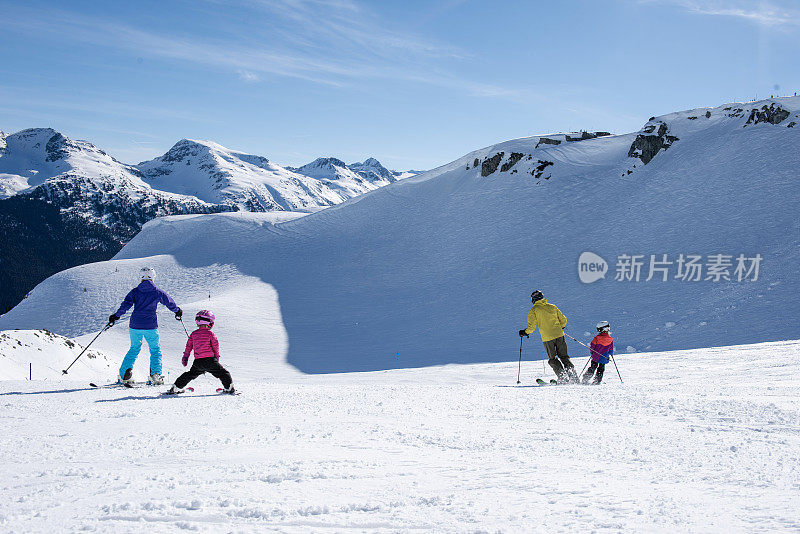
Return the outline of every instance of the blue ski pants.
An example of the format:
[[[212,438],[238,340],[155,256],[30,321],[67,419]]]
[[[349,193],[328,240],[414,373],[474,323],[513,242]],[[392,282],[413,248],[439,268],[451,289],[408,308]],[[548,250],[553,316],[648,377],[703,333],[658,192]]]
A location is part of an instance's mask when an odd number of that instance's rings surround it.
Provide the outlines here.
[[[122,377],[127,369],[132,369],[141,350],[143,338],[147,342],[150,352],[150,374],[158,373],[162,374],[162,354],[160,346],[159,335],[157,329],[139,329],[129,328],[130,336],[131,346],[124,359],[120,368],[119,375]]]

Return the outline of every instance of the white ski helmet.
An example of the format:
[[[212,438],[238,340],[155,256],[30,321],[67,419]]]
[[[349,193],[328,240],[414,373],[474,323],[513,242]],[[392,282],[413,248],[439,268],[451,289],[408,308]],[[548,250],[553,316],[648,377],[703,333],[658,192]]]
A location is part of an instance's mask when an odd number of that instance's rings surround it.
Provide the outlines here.
[[[140,277],[141,281],[148,280],[153,281],[155,278],[155,272],[153,268],[149,267],[143,267],[140,271]]]
[[[610,331],[610,325],[608,321],[599,321],[601,322],[597,323],[596,328],[599,333],[608,332]]]

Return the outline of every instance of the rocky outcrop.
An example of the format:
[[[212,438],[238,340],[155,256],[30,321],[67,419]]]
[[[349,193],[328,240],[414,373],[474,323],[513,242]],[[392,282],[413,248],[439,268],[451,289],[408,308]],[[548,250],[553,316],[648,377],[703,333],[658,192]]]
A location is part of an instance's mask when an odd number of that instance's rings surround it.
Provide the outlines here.
[[[552,161],[541,160],[537,160],[537,166],[532,170],[531,174],[534,178],[538,179],[542,177],[545,169],[549,166],[555,165]],[[549,179],[550,175],[543,178],[545,179]]]
[[[493,156],[484,160],[481,165],[481,177],[487,177],[496,171],[504,155],[504,152],[499,152]]]
[[[508,161],[507,161],[501,166],[500,171],[505,172],[509,170],[521,160],[524,155],[523,153],[513,152],[510,156]]]
[[[565,138],[567,142],[572,142],[593,139],[604,136],[608,136],[611,134],[608,132],[593,132],[581,131],[579,137],[573,137],[567,134]]]
[[[556,146],[561,144],[561,141],[559,140],[544,137],[540,138],[535,147],[535,148],[539,148],[539,146],[543,144],[554,145]]]
[[[769,123],[774,125],[778,124],[790,116],[790,112],[773,103],[769,106],[763,105],[760,109],[756,108],[752,109],[745,125],[764,123]]]
[[[648,124],[636,138],[629,149],[628,156],[640,159],[644,164],[648,164],[657,154],[662,149],[667,150],[674,142],[679,140],[677,137],[668,135],[669,128],[667,124],[661,121],[654,124]]]

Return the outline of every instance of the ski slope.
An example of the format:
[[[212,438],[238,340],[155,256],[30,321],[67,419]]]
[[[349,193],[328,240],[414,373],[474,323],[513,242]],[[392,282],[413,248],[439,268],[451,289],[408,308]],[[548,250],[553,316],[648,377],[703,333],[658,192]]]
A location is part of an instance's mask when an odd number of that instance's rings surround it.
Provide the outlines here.
[[[743,346],[617,356],[624,385],[610,366],[602,386],[510,387],[516,381],[517,361],[350,374],[304,375],[281,379],[242,380],[243,364],[228,365],[243,395],[236,397],[209,395],[217,385],[209,377],[196,380],[196,394],[163,398],[151,389],[87,390],[84,382],[0,381],[0,489],[0,531],[9,532],[95,531],[102,532],[416,532],[797,532],[800,527],[800,410],[798,406],[800,341]],[[528,360],[536,343],[526,343],[522,377],[525,386],[541,375],[541,362]]]

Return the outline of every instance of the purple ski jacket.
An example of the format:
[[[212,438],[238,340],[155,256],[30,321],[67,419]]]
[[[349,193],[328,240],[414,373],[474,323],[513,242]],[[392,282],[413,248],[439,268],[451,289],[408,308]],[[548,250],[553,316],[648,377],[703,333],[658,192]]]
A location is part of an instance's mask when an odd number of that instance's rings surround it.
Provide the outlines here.
[[[159,301],[175,314],[180,309],[167,293],[157,288],[151,280],[143,280],[140,284],[129,292],[118,309],[114,314],[118,317],[122,317],[133,305],[133,311],[131,315],[129,326],[130,328],[148,330],[158,328],[156,312]]]

